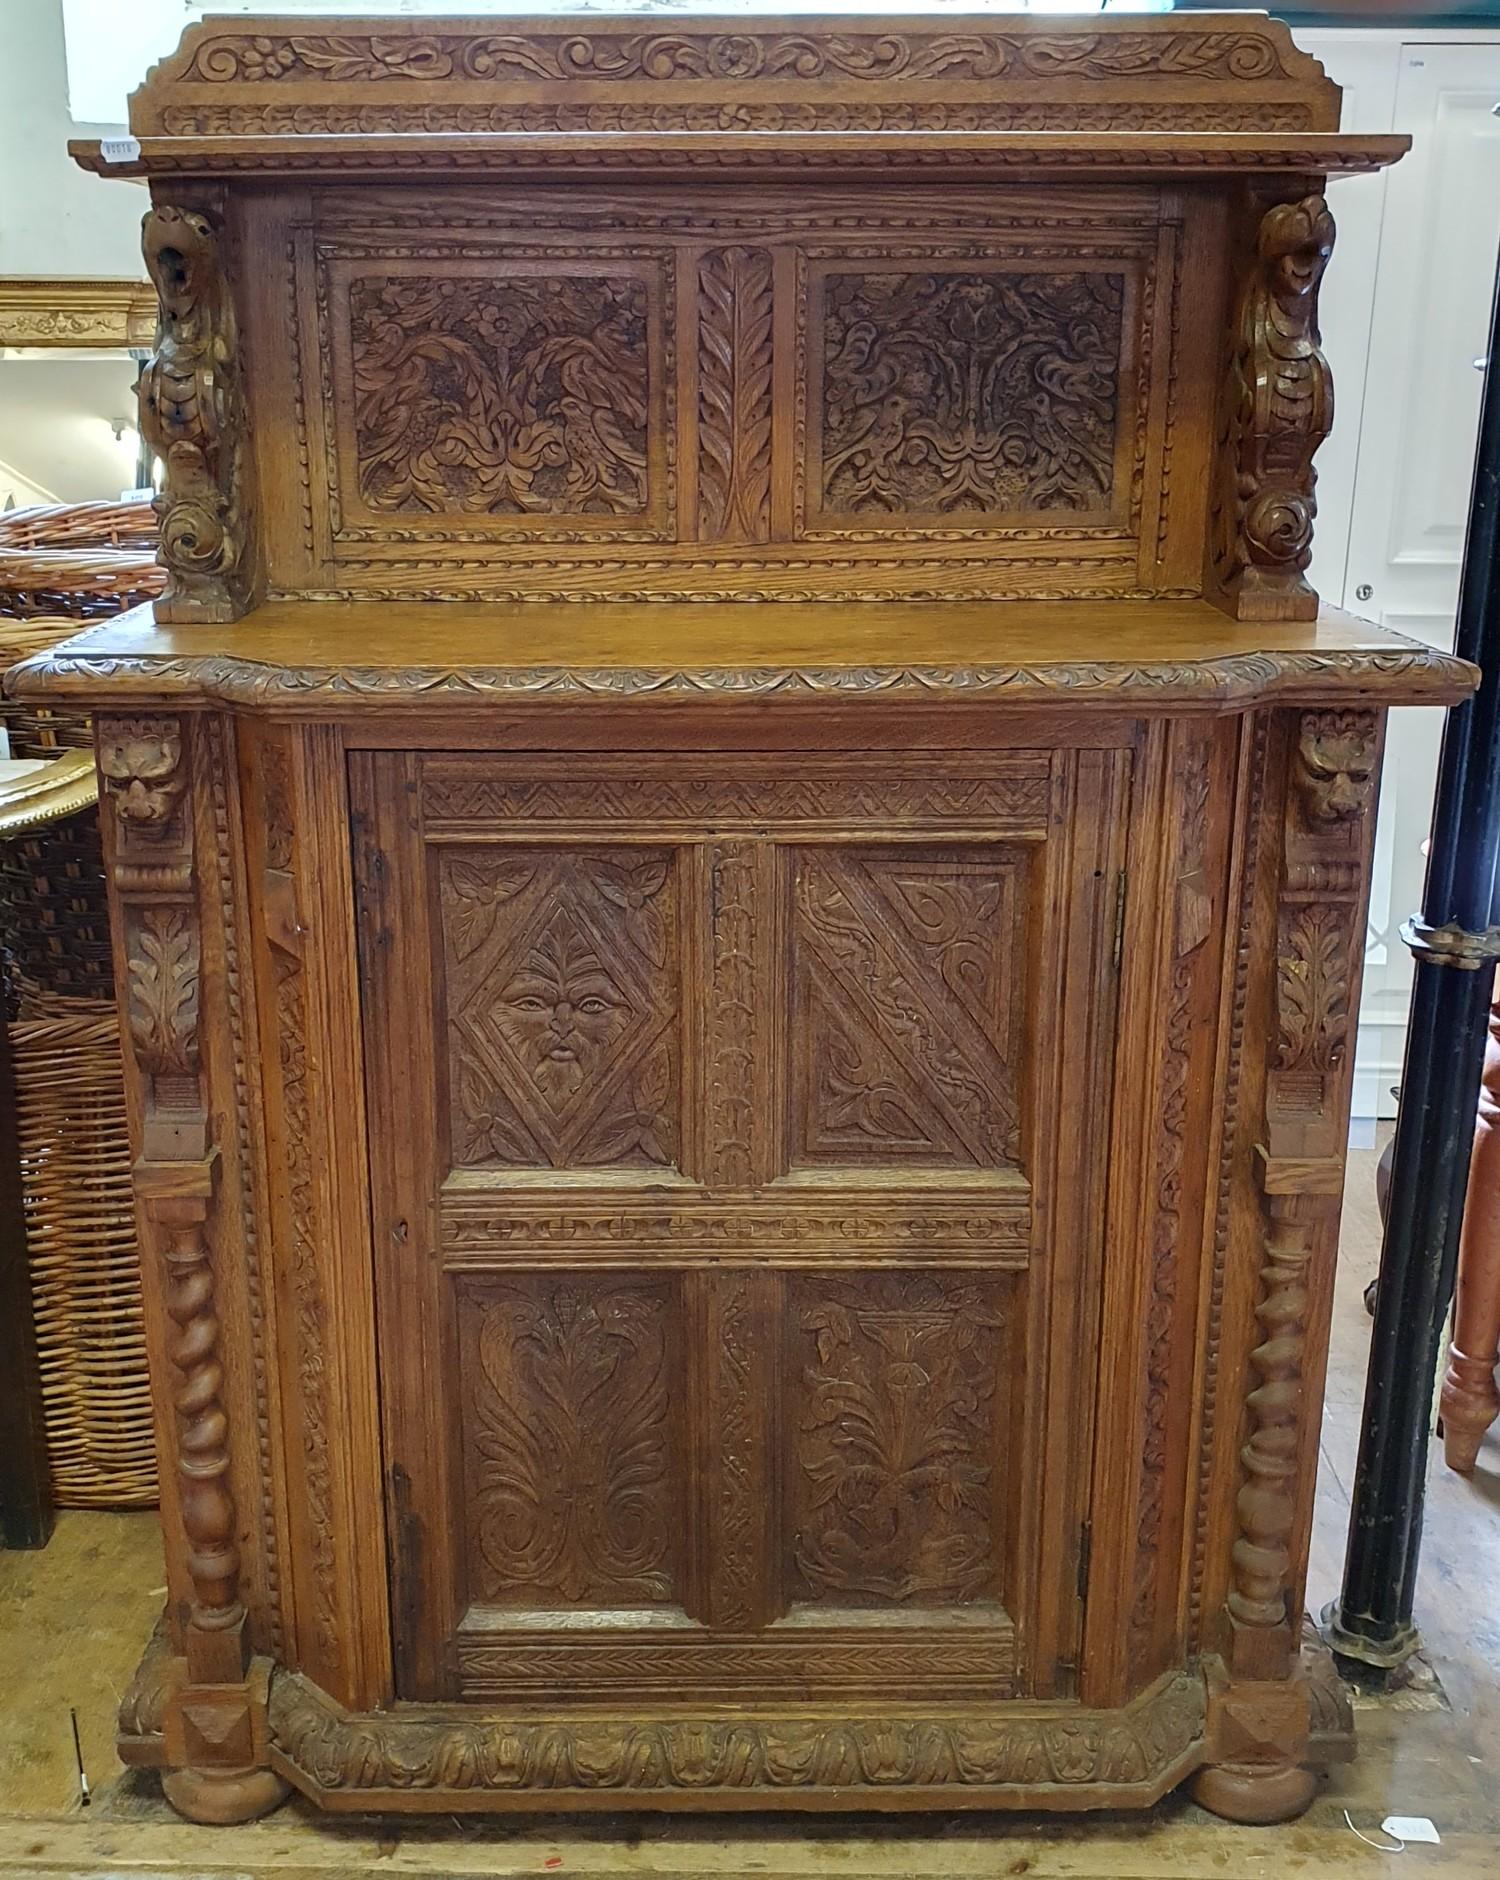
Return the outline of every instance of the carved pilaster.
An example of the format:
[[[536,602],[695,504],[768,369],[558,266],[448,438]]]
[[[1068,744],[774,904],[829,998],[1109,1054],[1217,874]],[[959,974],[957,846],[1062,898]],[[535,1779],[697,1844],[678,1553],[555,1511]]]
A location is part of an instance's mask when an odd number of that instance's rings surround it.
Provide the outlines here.
[[[1318,599],[1306,580],[1315,511],[1313,457],[1332,425],[1333,381],[1319,343],[1317,291],[1333,245],[1334,223],[1322,196],[1309,196],[1298,203],[1278,203],[1265,211],[1258,228],[1253,261],[1240,293],[1219,438],[1219,487],[1213,515],[1213,576],[1224,605],[1240,619],[1315,619]]]
[[[1270,1631],[1291,1640],[1301,1616],[1288,1610],[1291,1545],[1304,1440],[1302,1364],[1310,1309],[1309,1268],[1336,1214],[1343,1181],[1343,1154],[1358,965],[1362,940],[1366,816],[1373,794],[1379,735],[1373,713],[1306,713],[1299,720],[1285,814],[1284,853],[1277,916],[1273,1057],[1267,1073],[1264,1132],[1258,1159],[1264,1202],[1264,1240],[1257,1317],[1263,1336],[1250,1355],[1249,1425],[1228,1605],[1236,1626],[1235,1656],[1263,1669],[1271,1662],[1252,1634]]]
[[[164,465],[164,483],[154,505],[161,523],[159,557],[170,578],[156,606],[157,619],[176,622],[223,622],[237,619],[248,607],[242,453],[246,434],[236,323],[217,231],[207,215],[194,210],[158,204],[143,220],[143,254],[161,306],[156,352],[143,368],[138,385],[141,432]]]
[[[1373,712],[1306,712],[1293,722],[1277,902],[1270,1049],[1256,1171],[1261,1194],[1260,1255],[1254,1314],[1259,1336],[1248,1356],[1245,1427],[1228,1593],[1227,1678],[1210,1700],[1211,1765],[1198,1777],[1194,1792],[1204,1805],[1240,1821],[1283,1819],[1306,1805],[1314,1784],[1304,1765],[1313,1752],[1318,1698],[1299,1652],[1301,1591],[1294,1563],[1302,1556],[1307,1482],[1317,1434],[1305,1372],[1310,1338],[1326,1313],[1343,1177],[1372,808],[1379,751],[1379,721]]]
[[[190,1596],[179,1623],[183,1663],[163,1720],[167,1760],[175,1766],[191,1811],[239,1809],[245,1790],[275,1800],[275,1780],[258,1766],[264,1759],[264,1703],[246,1642],[219,1319],[215,1299],[212,1230],[217,1161],[200,1055],[200,974],[202,946],[195,874],[189,731],[185,721],[164,716],[99,720],[98,755],[105,800],[113,810],[110,849],[115,908],[125,959],[121,996],[142,1122],[134,1179],[145,1259],[157,1265],[148,1293],[168,1321],[162,1343],[171,1372],[164,1385],[173,1410],[173,1450],[180,1529],[175,1541]]]

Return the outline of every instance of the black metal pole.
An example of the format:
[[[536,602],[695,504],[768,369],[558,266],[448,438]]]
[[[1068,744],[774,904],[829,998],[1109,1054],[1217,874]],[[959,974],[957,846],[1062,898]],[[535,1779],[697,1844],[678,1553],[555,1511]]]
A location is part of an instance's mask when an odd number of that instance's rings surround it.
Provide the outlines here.
[[[1484,669],[1478,693],[1450,712],[1444,734],[1422,911],[1402,931],[1416,964],[1342,1595],[1323,1614],[1324,1635],[1337,1653],[1387,1670],[1401,1664],[1417,1646],[1413,1612],[1435,1376],[1455,1278],[1458,1244],[1500,929],[1500,574],[1500,283],[1497,279],[1454,650]]]

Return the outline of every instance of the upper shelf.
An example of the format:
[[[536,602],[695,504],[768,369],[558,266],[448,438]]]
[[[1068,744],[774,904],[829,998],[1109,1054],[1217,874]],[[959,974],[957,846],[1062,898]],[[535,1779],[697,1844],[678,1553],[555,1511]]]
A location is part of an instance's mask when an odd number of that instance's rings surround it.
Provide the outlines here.
[[[623,176],[646,179],[690,172],[695,176],[795,171],[801,177],[832,177],[873,169],[893,179],[955,173],[976,181],[1022,174],[1032,182],[1108,176],[1131,181],[1166,176],[1178,181],[1240,173],[1322,176],[1367,174],[1394,163],[1411,148],[1407,135],[1344,136],[1327,133],[1282,135],[1113,132],[819,132],[804,134],[667,131],[608,134],[591,132],[187,137],[150,137],[138,140],[131,157],[106,157],[98,140],[70,141],[69,152],[81,167],[109,177],[334,174],[379,177],[545,171],[548,182]]]
[[[797,702],[1086,704],[1142,711],[1239,711],[1259,703],[1452,703],[1472,689],[1477,670],[1452,657],[1332,609],[1310,622],[1235,622],[1204,601],[1140,602],[594,604],[555,602],[490,604],[378,602],[266,602],[232,625],[190,626],[156,624],[148,606],[130,611],[14,668],[5,683],[16,696],[227,705],[328,718],[368,712],[430,712],[594,701],[722,705],[773,699]]]
[[[1280,23],[1258,14],[1118,16],[1060,24],[1044,16],[708,17],[638,13],[608,18],[207,19],[191,28],[130,101],[137,155],[106,162],[97,143],[74,144],[77,160],[110,175],[450,171],[545,167],[550,175],[775,169],[835,173],[874,168],[916,174],[939,168],[979,175],[1025,170],[1030,176],[1218,174],[1244,170],[1322,174],[1376,169],[1407,148],[1403,138],[1338,138],[1341,91]]]

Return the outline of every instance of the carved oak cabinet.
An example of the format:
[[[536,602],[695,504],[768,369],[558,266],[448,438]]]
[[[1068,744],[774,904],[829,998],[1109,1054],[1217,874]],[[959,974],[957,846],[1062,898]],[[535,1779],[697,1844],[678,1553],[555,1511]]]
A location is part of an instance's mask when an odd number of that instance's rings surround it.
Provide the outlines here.
[[[1383,712],[1463,696],[1471,669],[1319,606],[1307,585],[1315,451],[1332,418],[1315,301],[1333,237],[1323,178],[1392,161],[1403,140],[1338,136],[1338,92],[1277,24],[1239,14],[1093,19],[204,20],[132,100],[133,155],[78,146],[85,165],[150,179],[144,248],[163,317],[141,384],[143,426],[161,458],[165,597],[17,670],[12,687],[95,711],[128,1034],[171,1596],[121,1722],[121,1748],[196,1819],[242,1819],[296,1787],[330,1809],[1144,1806],[1190,1774],[1205,1804],[1243,1820],[1290,1816],[1351,1740],[1347,1706],[1300,1624]]]

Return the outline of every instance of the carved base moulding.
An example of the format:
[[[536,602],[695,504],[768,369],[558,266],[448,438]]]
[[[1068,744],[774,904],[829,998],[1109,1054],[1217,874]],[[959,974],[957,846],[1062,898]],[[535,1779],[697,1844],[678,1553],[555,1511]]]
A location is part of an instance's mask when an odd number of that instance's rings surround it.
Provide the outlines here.
[[[895,1705],[868,1719],[831,1720],[822,1712],[744,1708],[730,1716],[642,1706],[626,1716],[488,1715],[473,1707],[350,1714],[298,1673],[277,1672],[272,1681],[267,1712],[273,1774],[333,1812],[617,1809],[624,1795],[672,1809],[879,1809],[925,1802],[940,1808],[1084,1810],[1148,1805],[1201,1767],[1209,1753],[1210,1693],[1223,1681],[1216,1666],[1167,1677],[1120,1711],[1099,1711],[1073,1706],[947,1707],[937,1714]],[[1214,1781],[1243,1788],[1268,1822],[1302,1812],[1313,1769],[1344,1760],[1354,1753],[1350,1708],[1326,1652],[1312,1644],[1304,1656],[1301,1678],[1285,1688],[1303,1709],[1307,1767],[1245,1762],[1207,1771],[1199,1782],[1211,1807]],[[170,1646],[160,1631],[122,1708],[120,1746],[125,1760],[142,1768],[168,1765],[160,1719],[174,1672]]]
[[[1327,609],[1308,588],[1316,453],[1333,413],[1316,300],[1333,241],[1323,179],[1395,159],[1404,140],[1340,138],[1338,92],[1279,24],[1255,15],[943,18],[204,19],[132,100],[148,264],[162,320],[141,384],[142,428],[161,458],[163,597],[19,668],[11,689],[94,714],[125,1023],[169,1582],[164,1623],[120,1714],[120,1747],[194,1820],[250,1819],[295,1787],[329,1810],[1146,1808],[1176,1783],[1242,1821],[1292,1816],[1352,1737],[1330,1659],[1299,1638],[1384,712],[1464,696],[1470,667]]]

